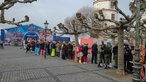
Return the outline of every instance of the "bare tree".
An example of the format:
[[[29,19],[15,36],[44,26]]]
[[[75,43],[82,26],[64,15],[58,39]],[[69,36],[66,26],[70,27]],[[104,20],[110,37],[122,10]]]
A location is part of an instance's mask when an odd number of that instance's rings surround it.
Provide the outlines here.
[[[113,30],[111,29],[117,30],[118,34],[118,68],[117,73],[122,74],[120,75],[124,75],[125,74],[124,70],[124,66],[123,47],[124,41],[123,43],[124,38],[123,40],[124,34],[124,30],[128,30],[126,29],[131,28],[131,24],[132,26],[134,22],[137,15],[136,5],[137,1],[138,0],[134,0],[134,1],[130,3],[129,8],[132,13],[132,15],[130,16],[125,14],[118,6],[118,1],[116,0],[112,0],[113,4],[114,4],[115,8],[119,13],[120,14],[124,17],[122,18],[118,21],[109,19],[106,19],[102,10],[99,10],[99,12],[94,14],[95,18],[96,21],[94,22],[98,21],[98,24],[93,26],[92,28],[90,25],[89,26],[87,22],[82,22],[86,20],[80,20],[80,23],[86,27],[86,28],[93,29],[99,31],[101,31],[110,30],[112,34],[112,32]],[[106,27],[102,26],[103,27],[105,28],[99,28],[99,26],[98,26],[100,22],[110,22],[115,24],[115,26],[114,27],[106,26],[108,27],[104,26]],[[140,3],[142,3],[141,6],[141,16],[144,12],[146,7],[145,4],[146,2],[142,0],[140,0]],[[78,19],[80,19],[79,17]],[[110,31],[106,31],[108,32]]]
[[[12,20],[6,20],[5,17],[5,10],[7,10],[14,6],[16,3],[31,3],[35,1],[38,1],[36,0],[5,0],[1,3],[0,4],[0,12],[1,10],[0,15],[0,23],[6,24],[4,23],[20,26],[18,25],[23,25],[20,23],[28,22],[29,21],[29,17],[27,15],[23,18],[25,19],[18,22],[15,22],[15,18],[12,18]]]
[[[65,24],[60,23],[56,26],[58,26],[58,28],[54,27],[54,31],[58,34],[65,35],[63,34],[72,35],[75,37],[75,40],[77,46],[79,44],[78,40],[79,42],[78,37],[80,34],[88,32],[85,28],[84,30],[80,24],[79,26],[78,20],[75,18],[71,18],[69,17],[65,19]],[[75,50],[75,62],[77,62],[77,53]],[[78,16],[81,15],[77,13],[76,15]]]

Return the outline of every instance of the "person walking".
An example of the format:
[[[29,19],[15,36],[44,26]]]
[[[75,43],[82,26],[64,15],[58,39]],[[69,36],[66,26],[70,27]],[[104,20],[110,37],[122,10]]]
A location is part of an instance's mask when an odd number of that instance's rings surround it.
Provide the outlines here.
[[[97,64],[97,60],[98,48],[96,41],[92,46],[92,55],[91,62],[93,65],[93,59],[95,62],[95,64]]]

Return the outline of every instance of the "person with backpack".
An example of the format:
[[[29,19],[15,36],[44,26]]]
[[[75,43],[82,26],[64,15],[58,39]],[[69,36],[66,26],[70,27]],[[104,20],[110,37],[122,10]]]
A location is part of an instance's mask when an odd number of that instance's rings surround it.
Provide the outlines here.
[[[111,49],[109,45],[106,45],[105,50],[104,48],[104,53],[105,65],[105,69],[108,69],[109,68],[110,60],[112,58],[110,58],[112,54]]]

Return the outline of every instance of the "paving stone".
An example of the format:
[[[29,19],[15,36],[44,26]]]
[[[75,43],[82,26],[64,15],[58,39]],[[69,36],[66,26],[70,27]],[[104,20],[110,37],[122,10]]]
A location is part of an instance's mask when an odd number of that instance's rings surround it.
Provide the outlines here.
[[[48,68],[46,69],[52,73],[52,74],[57,75],[66,74],[71,73],[82,72],[86,70],[84,70],[74,66],[64,66],[62,67],[56,67],[52,68]]]
[[[108,71],[112,71],[110,70],[106,70],[102,68],[97,67],[97,65],[88,63],[89,64],[84,64],[74,63],[73,61],[69,60],[62,60],[62,59],[57,57],[53,57],[47,56],[47,58],[45,60],[43,56],[36,56],[32,53],[34,52],[28,53],[26,55],[25,50],[24,50],[19,47],[15,47],[11,46],[12,47],[5,47],[5,49],[0,49],[0,82],[131,82],[129,81],[133,78],[125,79],[114,79],[116,78],[108,74],[105,73]]]
[[[31,81],[31,79],[35,79],[43,77],[47,77],[50,75],[48,74],[43,70],[41,69],[37,69],[35,70],[24,70],[18,71],[4,72],[2,78],[1,77],[1,82],[17,82],[30,79]]]
[[[81,64],[79,65],[75,65],[78,67],[82,69],[84,69],[90,71],[98,70],[102,70],[104,68],[101,68],[97,67],[97,64]]]
[[[90,73],[91,72],[87,72],[85,73],[79,73],[75,74],[65,75],[58,76],[59,79],[63,82],[115,82],[115,81],[104,78],[96,74]]]
[[[48,78],[50,77],[46,78],[43,78],[34,80],[30,80],[22,81],[20,82],[57,82],[52,78]]]

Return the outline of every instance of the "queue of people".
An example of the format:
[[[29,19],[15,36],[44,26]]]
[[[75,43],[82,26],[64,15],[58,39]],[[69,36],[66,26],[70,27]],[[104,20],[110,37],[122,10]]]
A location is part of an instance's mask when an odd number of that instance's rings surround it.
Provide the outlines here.
[[[25,40],[26,54],[29,51],[33,51],[35,55],[42,55],[46,54],[52,56],[50,57],[58,56],[56,57],[60,57],[64,60],[68,59],[73,60],[75,60],[75,52],[76,50],[77,58],[77,62],[84,64],[88,64],[86,63],[89,62],[88,54],[89,56],[88,50],[91,49],[91,58],[90,60],[91,64],[97,64],[98,67],[104,67],[105,69],[109,69],[111,67],[110,64],[113,63],[112,59],[112,55],[113,53],[114,62],[115,62],[114,67],[115,68],[119,67],[118,66],[118,45],[115,45],[113,48],[109,45],[108,44],[106,45],[103,43],[100,45],[97,44],[97,42],[93,43],[93,45],[89,47],[87,43],[84,43],[80,45],[74,45],[76,44],[71,42],[65,43],[67,42],[62,42],[62,43],[58,41],[44,42],[46,41],[42,40],[37,41],[33,39],[31,39],[26,41]],[[134,46],[129,47],[127,44],[124,44],[124,68],[125,72],[130,73],[131,75],[133,68],[132,69],[133,63],[130,62],[133,61],[134,50]]]

